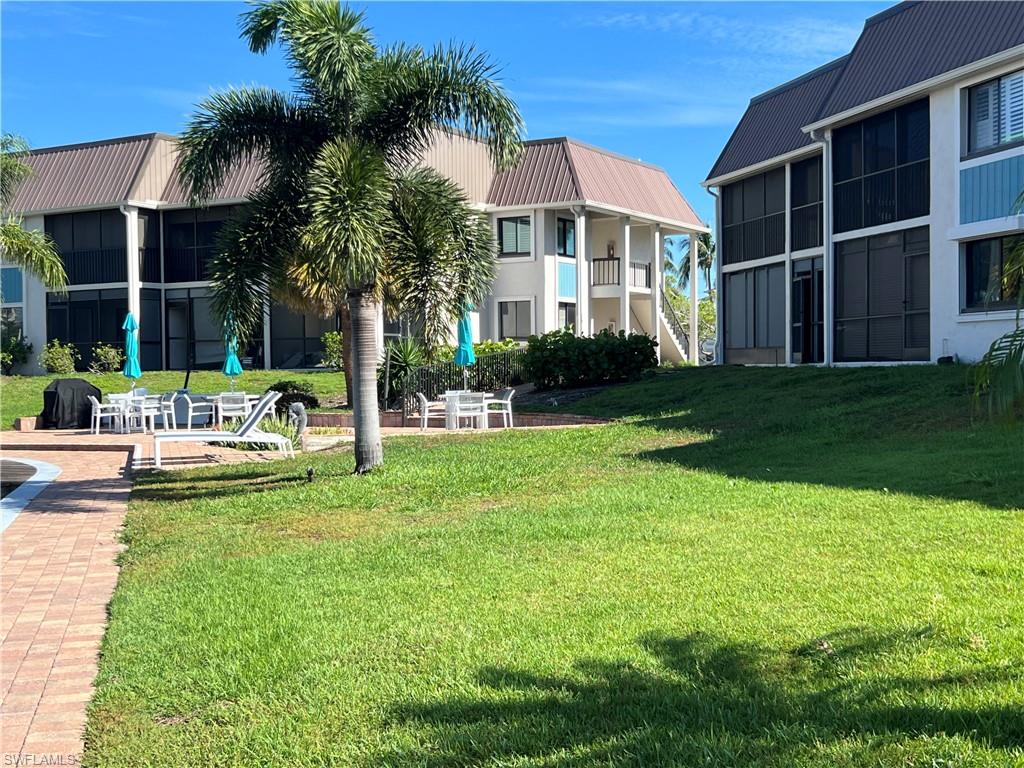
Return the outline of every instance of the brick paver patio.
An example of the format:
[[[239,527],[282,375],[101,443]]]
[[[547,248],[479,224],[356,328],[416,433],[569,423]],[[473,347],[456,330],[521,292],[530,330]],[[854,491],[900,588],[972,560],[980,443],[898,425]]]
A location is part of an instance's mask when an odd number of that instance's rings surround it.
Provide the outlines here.
[[[80,761],[86,706],[92,694],[101,640],[106,626],[106,608],[117,582],[119,537],[131,487],[129,472],[135,444],[140,446],[142,467],[152,458],[152,438],[142,435],[89,435],[84,432],[5,432],[0,435],[0,454],[6,459],[34,459],[59,466],[62,474],[35,497],[0,536],[0,745],[5,765],[73,765]],[[189,443],[171,443],[167,451],[169,467],[268,459],[268,455]]]

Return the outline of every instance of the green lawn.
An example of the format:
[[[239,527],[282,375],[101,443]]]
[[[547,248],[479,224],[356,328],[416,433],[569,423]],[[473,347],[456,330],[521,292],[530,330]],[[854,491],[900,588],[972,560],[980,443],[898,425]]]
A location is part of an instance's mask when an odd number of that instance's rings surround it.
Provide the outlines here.
[[[55,375],[37,376],[0,376],[0,429],[10,429],[16,417],[38,415],[42,408],[42,391],[52,380],[63,377]],[[302,372],[271,370],[247,371],[235,380],[238,391],[264,392],[269,385],[282,380],[289,379],[311,382],[318,396],[344,397],[344,378],[341,372]],[[151,392],[160,393],[179,389],[184,382],[185,373],[181,371],[147,371],[139,381],[139,386],[148,388]],[[192,391],[204,393],[227,391],[230,386],[229,379],[218,371],[193,371],[188,385]],[[101,374],[75,373],[74,377],[83,378],[91,382],[105,394],[129,391],[130,383],[119,373]]]
[[[754,766],[1006,766],[1024,763],[1024,438],[1021,431],[971,423],[963,369],[905,367],[855,370],[689,369],[604,393],[573,405],[573,411],[625,417],[608,427],[389,440],[385,469],[365,478],[352,477],[352,455],[340,452],[271,465],[226,466],[139,479],[126,525],[126,551],[89,716],[86,763],[107,766]]]

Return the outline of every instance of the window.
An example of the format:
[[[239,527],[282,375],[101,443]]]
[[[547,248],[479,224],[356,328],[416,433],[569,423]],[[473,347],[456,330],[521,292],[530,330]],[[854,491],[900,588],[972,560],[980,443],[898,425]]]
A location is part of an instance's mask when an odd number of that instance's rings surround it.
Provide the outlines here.
[[[118,209],[44,216],[44,230],[53,239],[64,262],[69,284],[127,282],[126,237],[126,219]]]
[[[929,231],[924,227],[871,237],[845,241],[836,245],[835,258],[835,358],[840,361],[889,361],[926,360],[929,356]]]
[[[529,217],[498,218],[498,230],[499,252],[501,256],[529,256],[531,252],[531,226]]]
[[[967,137],[968,153],[982,152],[1004,146],[1024,142],[1024,69],[969,88],[967,110],[968,116]]]
[[[863,121],[837,129],[833,136],[834,226],[836,233],[927,215],[929,211],[929,103],[926,98],[907,105],[875,115]]]
[[[723,276],[725,308],[724,317],[726,343],[726,362],[742,364],[784,364],[785,334],[785,265],[779,264],[754,269],[728,273]]]
[[[74,344],[80,356],[80,370],[86,370],[92,361],[92,348],[100,343],[113,346],[123,350],[124,342],[123,322],[128,311],[127,288],[98,290],[72,290],[65,294],[51,293],[47,294],[47,342],[57,339],[63,342]]]
[[[304,368],[315,367],[322,362],[323,348],[321,337],[325,332],[339,330],[339,320],[337,314],[324,318],[312,313],[300,314],[282,305],[274,304],[271,309],[271,363],[274,368]]]
[[[163,215],[164,267],[164,281],[170,283],[203,280],[208,278],[207,265],[214,254],[217,237],[222,227],[235,211],[236,206],[219,206],[207,209],[186,209],[165,211]]]
[[[558,318],[559,328],[572,330],[576,328],[576,305],[573,303],[560,302],[558,305]]]
[[[1018,274],[1015,285],[1013,276],[1007,285],[1005,270],[1006,262],[1015,249],[1024,248],[1024,235],[1019,235],[968,242],[965,249],[964,278],[964,296],[963,307],[964,311],[987,311],[997,309],[1016,308],[1020,287]]]
[[[792,164],[791,169],[791,247],[794,251],[821,246],[823,241],[822,220],[822,161],[820,155]]]
[[[162,282],[160,258],[160,218],[157,211],[140,210],[138,212],[138,240],[140,264],[140,276],[142,281],[156,283]]]
[[[24,334],[23,315],[24,298],[23,285],[23,274],[21,269],[16,267],[2,267],[0,271],[0,326],[0,340],[12,337],[20,337]]]
[[[723,265],[785,253],[785,168],[779,168],[724,186],[722,199],[723,211]]]
[[[556,224],[556,254],[560,256],[571,258],[575,258],[576,254],[575,249],[575,220],[558,218]]]
[[[531,302],[527,299],[517,301],[499,301],[498,306],[498,334],[500,339],[512,338],[518,340],[526,340],[532,332],[532,319]]]

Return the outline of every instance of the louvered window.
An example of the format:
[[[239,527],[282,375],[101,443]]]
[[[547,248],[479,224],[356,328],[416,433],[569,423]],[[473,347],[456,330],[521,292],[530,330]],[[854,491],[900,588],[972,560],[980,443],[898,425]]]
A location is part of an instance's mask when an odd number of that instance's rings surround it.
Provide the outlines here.
[[[498,218],[498,238],[501,256],[529,256],[531,252],[530,244],[531,232],[530,217],[514,217],[512,218]]]
[[[975,86],[968,91],[968,153],[975,153],[1024,142],[1024,69]]]

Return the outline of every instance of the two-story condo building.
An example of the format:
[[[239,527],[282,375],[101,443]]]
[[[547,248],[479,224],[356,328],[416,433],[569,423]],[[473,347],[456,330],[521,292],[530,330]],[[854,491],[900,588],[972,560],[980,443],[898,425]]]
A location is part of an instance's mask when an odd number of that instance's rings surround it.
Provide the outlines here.
[[[236,168],[205,208],[191,207],[177,179],[177,143],[172,136],[150,134],[36,150],[26,159],[35,173],[18,188],[13,209],[24,217],[24,227],[48,232],[63,255],[70,283],[67,293],[54,292],[13,266],[2,266],[3,332],[23,334],[38,353],[49,339],[75,343],[86,367],[96,344],[122,345],[121,323],[129,310],[138,318],[142,369],[218,368],[223,362],[222,331],[212,312],[207,266],[219,230],[235,206],[243,205],[260,182],[258,163]],[[493,223],[500,267],[490,296],[473,315],[477,338],[518,339],[568,326],[585,335],[603,328],[643,331],[657,338],[662,358],[679,361],[690,354],[682,324],[663,303],[660,289],[662,241],[668,235],[696,235],[707,230],[662,169],[565,138],[527,141],[521,162],[510,171],[495,174],[484,145],[460,135],[441,134],[422,161],[453,179]],[[337,319],[298,314],[276,303],[265,308],[263,327],[246,352],[246,362],[254,367],[301,368],[319,363],[322,333],[337,328]],[[379,341],[408,331],[406,322],[381,316]],[[33,359],[27,371],[39,371]]]
[[[934,361],[947,356],[976,361],[995,338],[1014,327],[1014,300],[1001,292],[1003,258],[1024,233],[1024,217],[1014,204],[1024,189],[1024,2],[904,2],[868,19],[851,53],[753,99],[703,185],[715,195],[719,254],[719,360],[728,363],[773,364]]]

